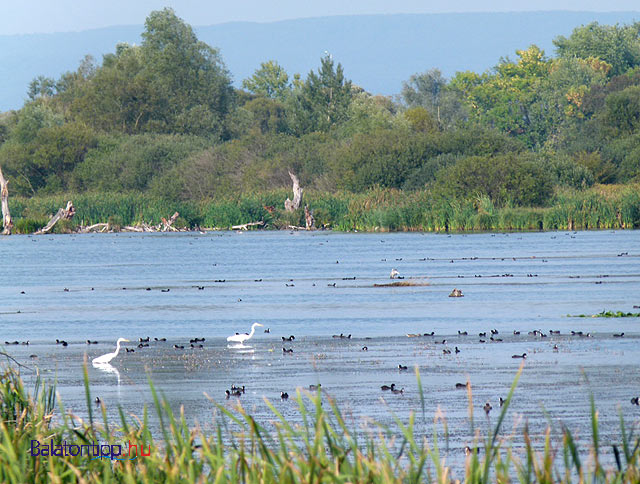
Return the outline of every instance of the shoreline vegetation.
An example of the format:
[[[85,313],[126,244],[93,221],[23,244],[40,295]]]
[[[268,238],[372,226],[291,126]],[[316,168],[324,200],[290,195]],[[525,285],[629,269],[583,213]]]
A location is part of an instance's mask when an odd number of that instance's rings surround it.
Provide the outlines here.
[[[273,430],[259,423],[239,404],[231,409],[210,399],[216,411],[211,432],[188,427],[183,410],[176,416],[167,401],[160,397],[150,379],[149,383],[160,428],[157,436],[151,434],[147,407],[142,418],[128,417],[119,408],[120,424],[108,420],[104,402],[94,408],[85,361],[84,380],[88,419],[83,420],[67,411],[56,397],[55,389],[37,376],[34,391],[28,392],[18,371],[8,366],[0,377],[0,481],[5,482],[173,482],[197,483],[206,482],[320,482],[389,483],[413,482],[487,484],[494,482],[570,482],[636,483],[640,477],[640,438],[620,419],[620,434],[613,445],[599,441],[598,412],[591,396],[591,436],[589,449],[580,448],[568,426],[552,433],[550,426],[542,436],[530,435],[527,426],[512,432],[503,430],[502,426],[524,365],[523,361],[493,427],[484,436],[473,427],[473,404],[469,403],[470,429],[464,467],[452,468],[446,464],[439,450],[448,447],[446,418],[438,411],[431,426],[426,413],[420,375],[416,368],[416,380],[422,408],[411,413],[407,422],[395,417],[395,428],[372,423],[362,436],[352,430],[335,402],[325,392],[298,391],[294,398],[304,425],[297,425],[286,420],[275,406],[265,399],[273,414]],[[31,456],[34,441],[50,448],[75,445],[105,444],[112,456],[119,444],[133,444],[146,452],[135,459],[91,458],[66,451],[54,456]],[[434,432],[424,434],[416,429],[418,419]],[[467,384],[468,401],[472,402],[472,386]]]
[[[449,200],[436,198],[428,191],[407,192],[391,189],[376,189],[358,194],[344,192],[333,194],[305,191],[303,203],[309,207],[315,219],[315,227],[340,231],[385,232],[396,231],[451,232],[489,231],[534,231],[612,229],[632,229],[640,227],[640,186],[621,186],[599,185],[586,190],[565,190],[557,192],[547,207],[496,207],[487,196],[479,196],[474,200]],[[128,226],[159,226],[164,218],[177,211],[180,215],[172,226],[179,230],[225,230],[241,226],[247,230],[305,228],[305,210],[286,211],[283,204],[290,192],[284,189],[258,194],[242,195],[238,197],[196,202],[190,201],[178,202],[155,198],[149,194],[129,193],[68,194],[34,198],[12,197],[9,202],[14,223],[14,233],[31,234],[45,226],[53,214],[69,200],[74,200],[75,214],[72,220],[61,220],[54,228],[53,233],[74,233],[94,224],[104,224],[100,230],[117,232]]]
[[[524,46],[483,73],[461,71],[448,78],[432,65],[406,79],[395,98],[367,92],[344,74],[349,71],[327,51],[316,68],[307,73],[289,73],[274,59],[264,61],[236,88],[220,50],[199,40],[194,29],[168,8],[148,14],[140,45],[119,44],[99,61],[88,56],[77,67],[55,79],[39,75],[26,87],[27,100],[21,109],[0,114],[0,166],[7,183],[0,181],[4,200],[8,197],[17,233],[33,233],[70,199],[78,209],[73,220],[64,212],[55,230],[66,232],[101,223],[100,230],[152,227],[179,213],[172,227],[195,229],[263,228],[284,229],[309,226],[344,231],[496,231],[640,228],[640,22],[624,25],[585,24],[554,40],[554,53],[548,54],[535,45]],[[287,211],[282,209],[294,179],[304,191],[303,203],[295,193]]]

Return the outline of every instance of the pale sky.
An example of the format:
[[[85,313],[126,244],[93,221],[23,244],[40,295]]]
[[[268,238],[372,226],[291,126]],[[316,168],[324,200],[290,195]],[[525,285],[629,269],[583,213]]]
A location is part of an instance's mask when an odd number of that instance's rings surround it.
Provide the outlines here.
[[[142,24],[150,11],[170,6],[187,22],[196,26],[209,25],[234,21],[268,22],[287,19],[335,15],[367,14],[471,12],[563,10],[586,11],[639,11],[640,7],[638,0],[613,0],[606,2],[599,0],[397,0],[185,0],[178,1],[164,0],[0,0],[0,35],[78,31],[117,25],[129,25]]]

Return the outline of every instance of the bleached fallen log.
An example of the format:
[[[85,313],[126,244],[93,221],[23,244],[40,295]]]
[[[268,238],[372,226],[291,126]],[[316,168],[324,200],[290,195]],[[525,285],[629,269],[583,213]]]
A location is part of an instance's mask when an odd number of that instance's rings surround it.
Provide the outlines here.
[[[141,226],[125,226],[122,231],[141,232],[145,232],[145,228]]]
[[[256,226],[262,226],[264,225],[264,221],[257,221],[259,222],[254,222],[232,226],[231,229],[234,230],[248,230],[249,227]]]
[[[68,201],[66,208],[60,208],[56,214],[52,217],[47,225],[34,233],[37,235],[48,233],[55,225],[59,220],[70,220],[75,214],[75,209],[73,205],[72,201]]]
[[[291,212],[296,210],[300,207],[302,200],[302,196],[303,190],[300,186],[298,177],[289,170],[289,175],[292,181],[293,187],[293,201],[288,198],[284,201],[285,210]]]
[[[83,233],[87,233],[98,229],[101,229],[109,225],[108,223],[98,223],[93,225],[85,227],[81,230]]]
[[[0,186],[1,206],[3,221],[3,231],[0,233],[3,235],[10,235],[13,225],[9,209],[8,200],[8,181],[4,177],[0,167]]]

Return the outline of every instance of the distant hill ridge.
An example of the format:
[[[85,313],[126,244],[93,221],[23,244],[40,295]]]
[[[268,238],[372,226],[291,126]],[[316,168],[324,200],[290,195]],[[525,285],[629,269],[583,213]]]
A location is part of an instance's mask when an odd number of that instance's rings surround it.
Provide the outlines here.
[[[307,18],[266,23],[236,22],[195,28],[199,38],[220,50],[237,86],[265,60],[276,59],[291,74],[298,72],[304,75],[318,66],[320,57],[327,51],[344,66],[346,75],[358,85],[373,93],[389,95],[400,92],[402,84],[412,74],[438,66],[447,76],[461,70],[485,71],[495,65],[502,56],[514,56],[514,51],[534,43],[553,55],[552,39],[559,35],[567,35],[577,26],[594,21],[605,24],[628,23],[640,18],[640,12],[579,12],[556,11],[548,12],[364,15]],[[39,74],[56,78],[65,71],[75,70],[85,54],[90,54],[100,61],[103,54],[113,51],[118,42],[139,43],[143,25],[112,27],[78,32],[0,36],[0,111],[20,108],[25,100],[28,83]]]

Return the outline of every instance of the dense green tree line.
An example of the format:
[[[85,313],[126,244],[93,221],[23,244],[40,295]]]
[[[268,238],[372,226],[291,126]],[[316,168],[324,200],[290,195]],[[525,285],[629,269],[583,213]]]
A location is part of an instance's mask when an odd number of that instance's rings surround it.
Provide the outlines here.
[[[640,24],[608,26],[595,23],[575,29],[569,37],[557,37],[555,58],[534,46],[516,52],[516,59],[501,59],[493,69],[484,73],[460,72],[448,80],[437,68],[415,74],[405,82],[397,99],[369,94],[346,77],[343,66],[326,53],[317,69],[305,75],[287,73],[275,60],[267,60],[236,90],[218,50],[198,40],[192,28],[167,9],[149,14],[140,46],[120,44],[99,63],[87,56],[77,69],[55,80],[40,76],[28,86],[28,100],[21,110],[0,114],[0,162],[15,194],[30,196],[74,191],[147,192],[158,197],[187,201],[223,197],[289,186],[288,169],[297,172],[304,186],[324,192],[361,192],[376,187],[408,190],[427,189],[436,197],[466,199],[488,196],[496,206],[544,206],[559,187],[582,189],[597,183],[628,183],[640,181]]]

